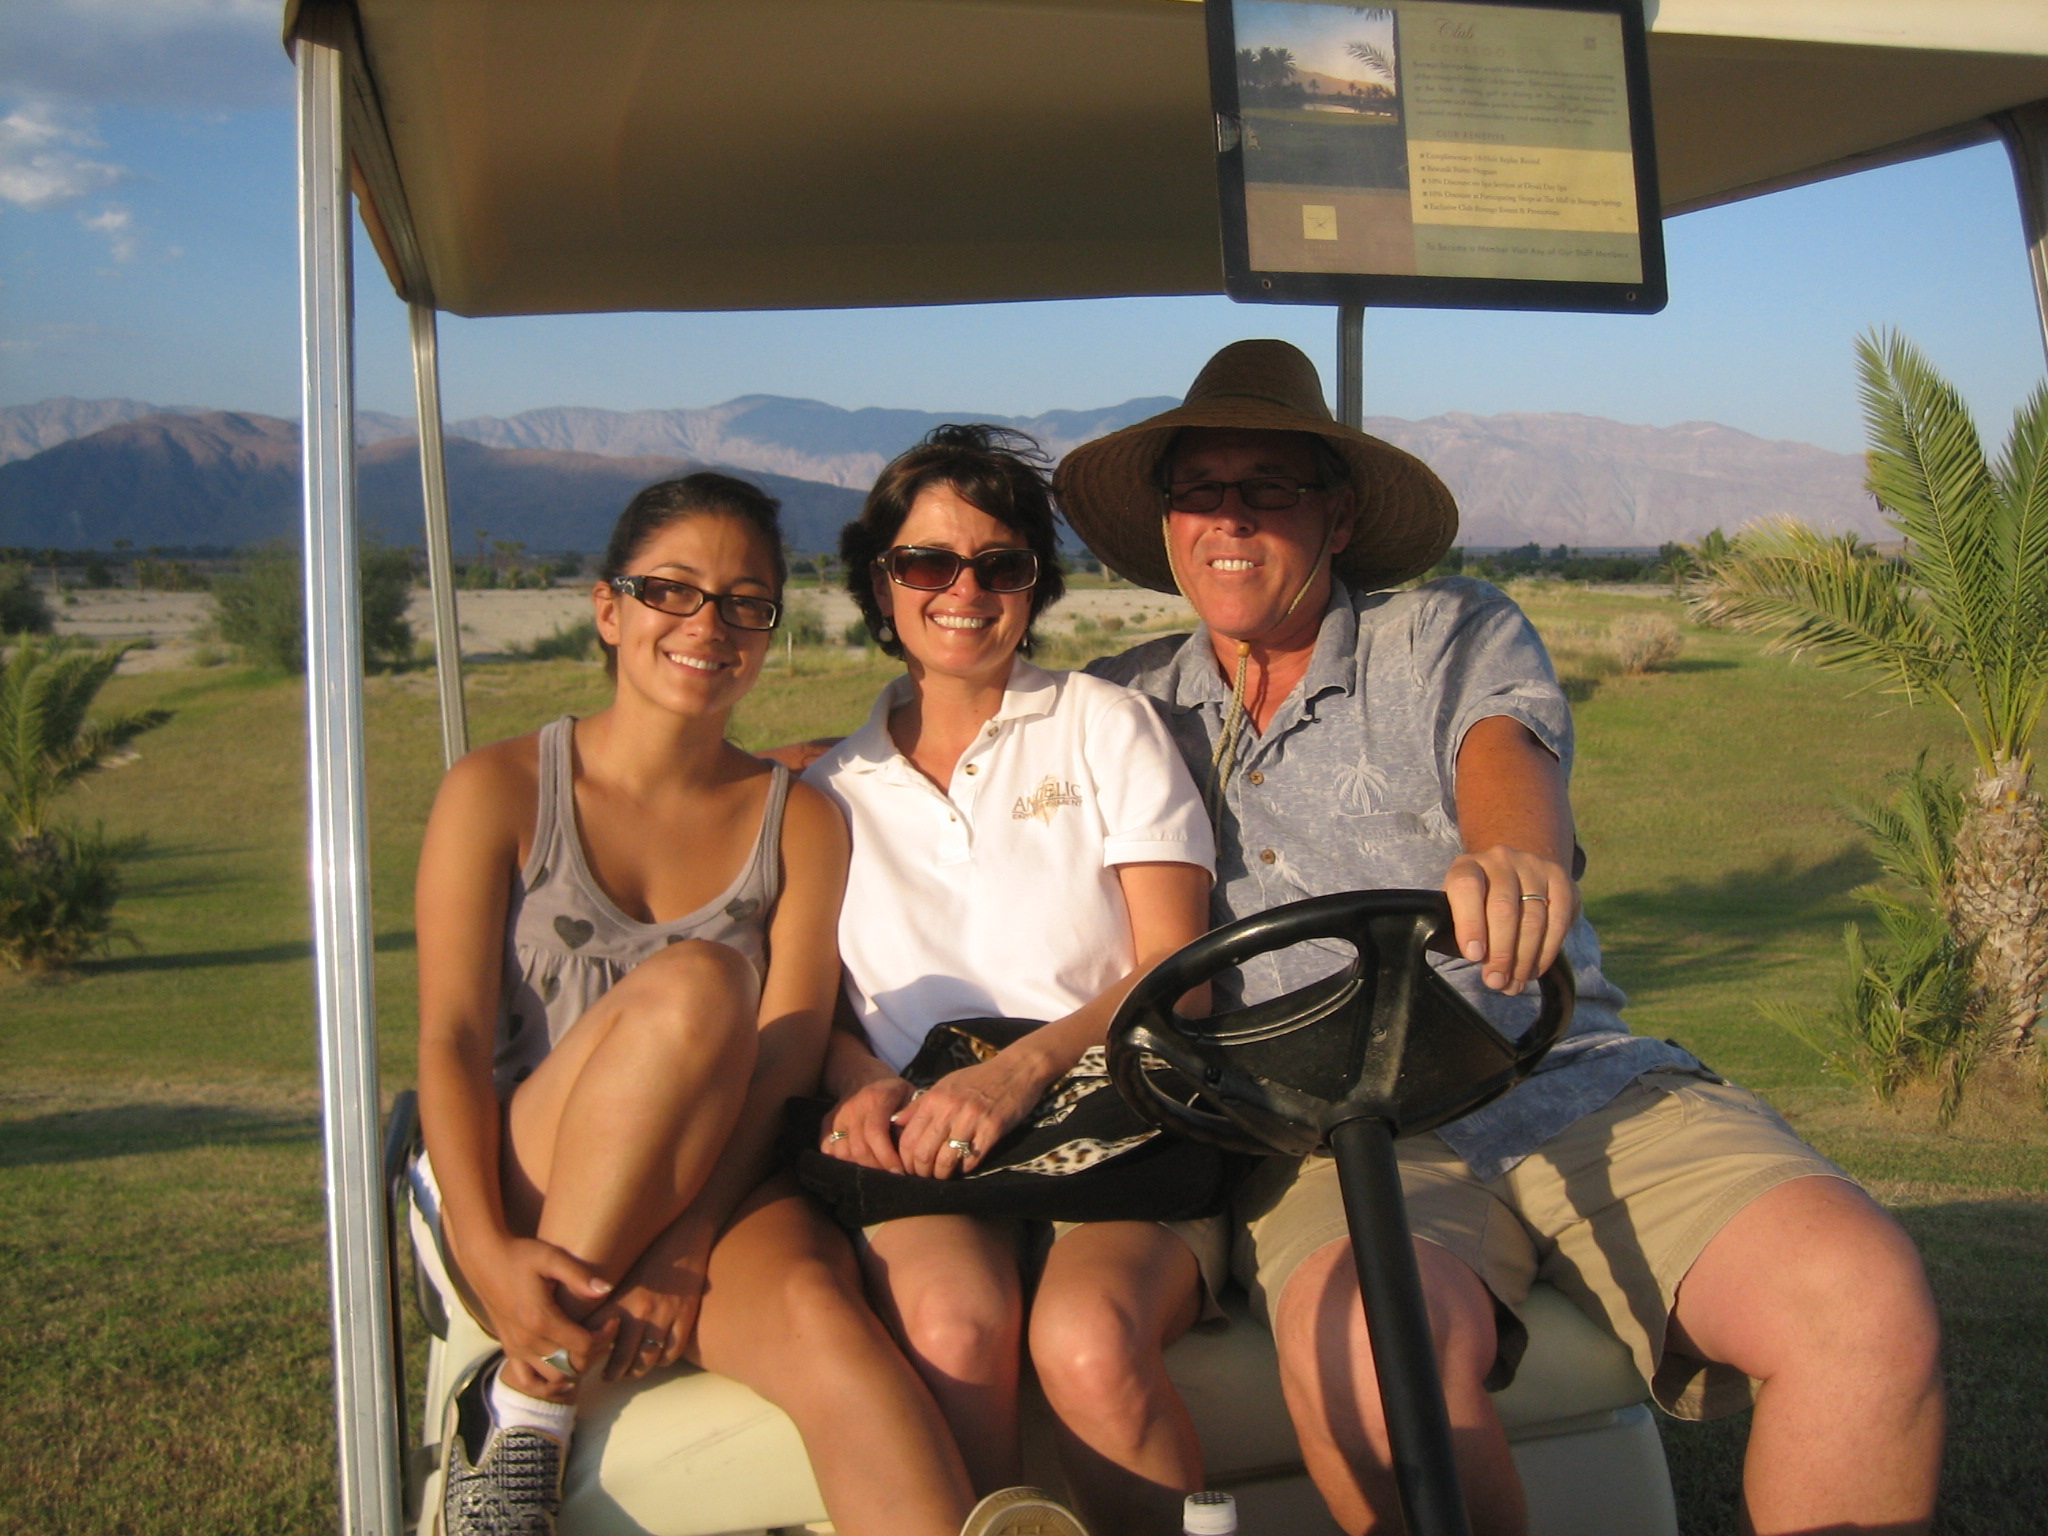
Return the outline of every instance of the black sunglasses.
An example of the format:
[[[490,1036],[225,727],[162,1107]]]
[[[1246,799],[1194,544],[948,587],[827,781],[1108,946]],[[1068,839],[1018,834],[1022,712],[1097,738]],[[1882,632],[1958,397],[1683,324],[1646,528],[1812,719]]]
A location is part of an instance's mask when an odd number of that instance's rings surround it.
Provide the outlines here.
[[[771,631],[778,625],[782,606],[775,600],[731,593],[715,594],[681,581],[649,575],[630,575],[610,579],[610,585],[616,592],[632,596],[647,607],[672,615],[687,617],[700,611],[708,601],[716,604],[721,621],[738,630]]]
[[[920,546],[895,546],[885,552],[874,562],[895,584],[919,591],[942,591],[955,584],[964,568],[971,567],[980,586],[987,592],[1001,594],[1023,592],[1035,586],[1039,575],[1039,556],[1029,549],[1013,548],[987,550],[970,558],[945,549]]]
[[[1327,490],[1326,484],[1300,481],[1286,477],[1255,477],[1232,482],[1207,480],[1170,485],[1165,492],[1169,509],[1199,515],[1220,509],[1228,490],[1235,488],[1243,505],[1255,511],[1281,511],[1297,506],[1306,492]]]

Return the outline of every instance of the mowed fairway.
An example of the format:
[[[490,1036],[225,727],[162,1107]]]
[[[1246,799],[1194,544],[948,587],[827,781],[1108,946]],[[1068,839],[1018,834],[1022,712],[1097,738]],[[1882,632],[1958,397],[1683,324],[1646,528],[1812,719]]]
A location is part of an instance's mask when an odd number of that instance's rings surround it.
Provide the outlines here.
[[[163,704],[178,713],[128,764],[91,780],[69,809],[151,838],[121,915],[139,942],[59,985],[0,975],[0,1245],[0,1530],[34,1532],[317,1532],[332,1529],[331,1410],[304,863],[303,688],[296,682],[220,668],[117,679],[109,705]],[[1859,913],[1850,891],[1876,873],[1834,802],[1878,791],[1884,773],[1929,748],[1935,760],[1959,760],[1960,735],[1948,721],[1760,651],[1753,641],[1692,630],[1673,669],[1643,678],[1613,676],[1597,652],[1608,619],[1663,605],[1645,597],[1555,589],[1525,594],[1580,702],[1576,804],[1588,853],[1587,898],[1639,1031],[1673,1037],[1768,1096],[1896,1207],[1927,1250],[1949,1329],[1955,1436],[1944,1530],[1994,1534],[2034,1529],[2033,1472],[2048,1425],[2037,1391],[2048,1357],[2031,1323],[2048,1246],[2048,1118],[2016,1096],[1983,1095],[1951,1134],[1933,1135],[1925,1107],[1872,1111],[1756,1010],[1759,1000],[1823,1003],[1840,975],[1840,925]],[[369,682],[370,801],[379,1019],[386,1095],[412,1081],[412,863],[440,767],[431,676],[419,673]],[[743,746],[842,732],[859,722],[889,669],[800,656],[797,676],[773,668],[735,726]],[[596,667],[551,661],[476,668],[469,691],[473,736],[487,741],[602,702],[606,684]],[[1731,1531],[1740,1422],[1667,1430],[1687,1531]]]

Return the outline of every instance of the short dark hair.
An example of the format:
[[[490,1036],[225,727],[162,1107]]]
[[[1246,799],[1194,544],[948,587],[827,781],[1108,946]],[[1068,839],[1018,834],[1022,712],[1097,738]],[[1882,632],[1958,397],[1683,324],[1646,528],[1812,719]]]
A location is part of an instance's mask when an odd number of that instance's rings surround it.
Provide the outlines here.
[[[946,424],[932,430],[919,444],[887,464],[869,494],[859,517],[841,528],[840,555],[846,567],[846,584],[871,634],[885,653],[900,659],[904,651],[898,638],[882,639],[883,615],[873,590],[872,569],[876,558],[892,547],[919,494],[934,486],[946,486],[971,506],[1004,525],[1039,557],[1039,577],[1033,589],[1027,630],[1021,648],[1027,655],[1037,642],[1032,627],[1041,613],[1064,595],[1064,581],[1058,563],[1058,519],[1051,496],[1048,455],[1030,435],[990,424]]]
[[[780,600],[788,573],[779,520],[780,503],[751,482],[717,472],[703,471],[649,485],[635,494],[617,520],[605,548],[597,576],[605,583],[631,573],[630,568],[650,540],[664,529],[694,516],[717,514],[735,516],[748,525],[771,560],[774,572],[774,595]],[[608,674],[615,675],[616,649],[599,636]]]

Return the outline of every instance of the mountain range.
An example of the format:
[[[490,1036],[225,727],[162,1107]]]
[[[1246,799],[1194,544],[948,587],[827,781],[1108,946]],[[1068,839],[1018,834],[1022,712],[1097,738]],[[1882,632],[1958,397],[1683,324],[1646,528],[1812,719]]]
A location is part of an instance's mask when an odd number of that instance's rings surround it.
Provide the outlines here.
[[[560,407],[449,423],[447,448],[453,529],[458,548],[479,537],[520,540],[533,550],[596,549],[632,490],[652,480],[710,466],[745,474],[782,500],[788,540],[796,549],[828,550],[882,464],[943,420],[988,420],[1033,434],[1053,455],[1174,405],[1167,397],[1023,418],[876,409],[850,411],[813,401],[755,394],[707,408],[626,412]],[[1648,547],[1777,514],[1878,538],[1890,532],[1862,487],[1862,458],[1701,422],[1658,428],[1572,414],[1449,414],[1418,421],[1371,417],[1366,429],[1426,459],[1450,485],[1462,506],[1461,543],[1482,547],[1535,542],[1584,548]],[[0,409],[0,544],[72,547],[243,544],[293,536],[297,525],[298,428],[276,417],[129,401],[60,399]],[[391,543],[418,543],[421,499],[411,420],[367,411],[358,415],[360,508],[365,527]]]

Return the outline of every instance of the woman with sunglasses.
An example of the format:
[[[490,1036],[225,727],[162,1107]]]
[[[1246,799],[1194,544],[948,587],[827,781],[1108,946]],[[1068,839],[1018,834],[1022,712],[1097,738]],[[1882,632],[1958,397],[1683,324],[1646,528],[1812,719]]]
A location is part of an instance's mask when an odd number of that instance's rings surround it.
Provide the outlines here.
[[[418,875],[421,1112],[454,1288],[504,1348],[455,1393],[445,1445],[448,1536],[552,1532],[581,1379],[638,1377],[686,1358],[751,1386],[795,1419],[837,1530],[874,1536],[955,1536],[972,1500],[964,1471],[930,1397],[868,1307],[847,1241],[770,1168],[783,1103],[816,1083],[839,979],[834,933],[848,852],[844,822],[823,797],[725,740],[730,712],[760,676],[785,576],[775,503],[750,484],[707,472],[647,487],[615,527],[592,599],[615,695],[607,709],[470,753],[445,778],[429,822]]]
[[[1214,854],[1199,796],[1163,727],[1143,697],[1078,673],[1047,672],[1029,663],[1033,621],[1062,594],[1054,511],[1036,443],[990,426],[945,426],[887,467],[840,543],[850,589],[880,647],[906,663],[861,730],[819,758],[805,774],[846,810],[854,851],[839,932],[848,1003],[861,1031],[836,1030],[827,1051],[824,1151],[877,1169],[943,1179],[970,1172],[1104,1033],[1116,1006],[1145,968],[1204,932]],[[1163,1347],[1197,1320],[1220,1260],[1218,1223],[1103,1222],[1062,1228],[1044,1258],[1027,1335],[1038,1377],[1058,1418],[1068,1478],[1095,1530],[1123,1535],[1178,1531],[1182,1494],[1201,1486],[1200,1445],[1163,1369]],[[1014,1482],[1019,1474],[1018,1385],[1024,1312],[1022,1269],[1046,1237],[1012,1221],[937,1214],[882,1222],[861,1234],[871,1294],[942,1406],[980,1491]],[[1007,1048],[916,1095],[900,1074],[935,1024],[987,1017],[1048,1021]]]

